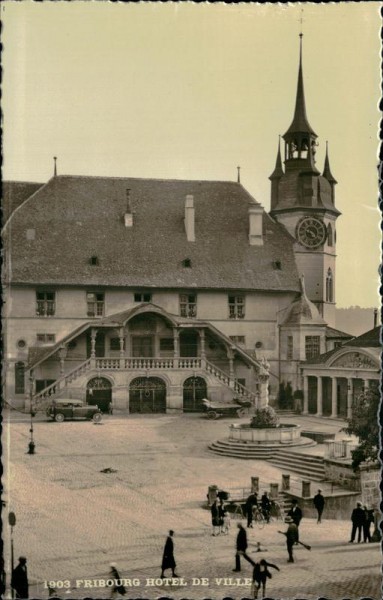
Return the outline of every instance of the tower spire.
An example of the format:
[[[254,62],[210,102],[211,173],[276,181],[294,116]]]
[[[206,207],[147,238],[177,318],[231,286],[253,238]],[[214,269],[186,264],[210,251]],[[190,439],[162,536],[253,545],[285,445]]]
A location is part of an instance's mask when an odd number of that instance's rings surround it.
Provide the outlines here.
[[[326,141],[326,152],[324,165],[323,176],[332,184],[336,184],[337,182],[331,172],[330,167],[328,153],[328,141]]]
[[[317,137],[314,131],[308,121],[306,110],[303,77],[302,59],[303,49],[303,34],[302,31],[299,35],[300,41],[300,50],[299,63],[298,78],[296,98],[295,108],[293,120],[284,137],[288,134],[295,133],[307,133]]]
[[[284,173],[282,166],[281,154],[280,147],[280,140],[281,136],[279,134],[278,148],[276,162],[275,168],[273,172],[270,176],[269,178],[270,180],[274,179],[278,179],[282,177]]]

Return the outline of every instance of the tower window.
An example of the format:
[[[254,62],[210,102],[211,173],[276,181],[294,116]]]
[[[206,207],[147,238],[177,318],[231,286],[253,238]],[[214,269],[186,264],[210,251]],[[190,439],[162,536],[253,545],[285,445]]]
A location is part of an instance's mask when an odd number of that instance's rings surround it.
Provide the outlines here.
[[[234,319],[243,319],[245,316],[245,297],[241,295],[228,295],[229,314],[229,318]]]
[[[305,352],[306,360],[314,358],[320,354],[320,336],[306,336],[305,339]]]
[[[16,394],[20,394],[25,393],[25,366],[23,362],[19,362],[15,364],[15,392]]]
[[[333,277],[331,268],[329,268],[327,273],[326,280],[326,302],[333,302]]]
[[[179,298],[180,302],[180,316],[185,317],[196,317],[197,313],[197,298],[196,294],[181,294]]]
[[[292,360],[293,358],[293,336],[287,336],[287,360]]]
[[[327,242],[328,246],[333,246],[333,232],[331,224],[329,223],[327,227]]]

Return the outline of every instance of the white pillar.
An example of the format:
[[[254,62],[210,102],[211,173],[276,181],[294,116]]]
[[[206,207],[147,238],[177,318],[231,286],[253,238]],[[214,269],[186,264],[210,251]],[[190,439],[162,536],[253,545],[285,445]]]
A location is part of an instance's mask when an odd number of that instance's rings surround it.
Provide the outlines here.
[[[353,380],[351,379],[347,379],[347,418],[351,418],[352,416],[352,412],[353,392]]]
[[[333,376],[332,381],[332,404],[331,417],[336,419],[337,415],[337,378]]]
[[[308,376],[304,376],[303,379],[303,396],[304,394],[303,403],[303,414],[308,414]]]
[[[317,377],[317,411],[316,416],[322,416],[323,412],[323,380],[321,376]]]

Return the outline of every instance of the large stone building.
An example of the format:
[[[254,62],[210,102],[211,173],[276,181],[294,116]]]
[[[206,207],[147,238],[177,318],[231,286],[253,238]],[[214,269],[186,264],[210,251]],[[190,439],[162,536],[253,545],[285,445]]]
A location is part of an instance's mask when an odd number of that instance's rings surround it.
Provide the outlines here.
[[[335,330],[335,275],[336,233],[335,180],[331,172],[327,152],[321,175],[315,161],[316,135],[307,120],[300,53],[295,112],[285,136],[284,168],[279,147],[271,182],[271,210],[269,214],[238,182],[190,181],[68,176],[55,175],[44,185],[14,182],[4,184],[4,236],[6,251],[4,274],[6,337],[6,399],[14,405],[23,405],[31,392],[38,407],[49,395],[81,398],[104,407],[112,400],[114,406],[130,412],[152,412],[201,410],[201,398],[230,399],[235,395],[250,398],[255,404],[269,392],[271,400],[276,399],[280,383],[290,382],[293,390],[303,390],[302,363],[338,346],[352,337]]]

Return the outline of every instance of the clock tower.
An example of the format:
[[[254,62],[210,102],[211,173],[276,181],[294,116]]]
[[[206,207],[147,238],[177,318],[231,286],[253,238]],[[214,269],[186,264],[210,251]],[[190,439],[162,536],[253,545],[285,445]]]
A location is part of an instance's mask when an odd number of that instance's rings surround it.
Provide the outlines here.
[[[291,125],[283,136],[284,144],[284,170],[282,164],[280,142],[278,149],[275,169],[271,175],[271,206],[270,215],[285,227],[296,240],[294,248],[298,271],[305,279],[307,296],[317,307],[324,319],[330,326],[335,327],[335,298],[336,220],[340,213],[335,207],[335,189],[336,181],[330,170],[327,142],[323,173],[317,169],[315,158],[317,143],[317,135],[308,122],[305,102],[302,65],[302,34],[300,34],[300,54],[296,100],[294,115]]]

